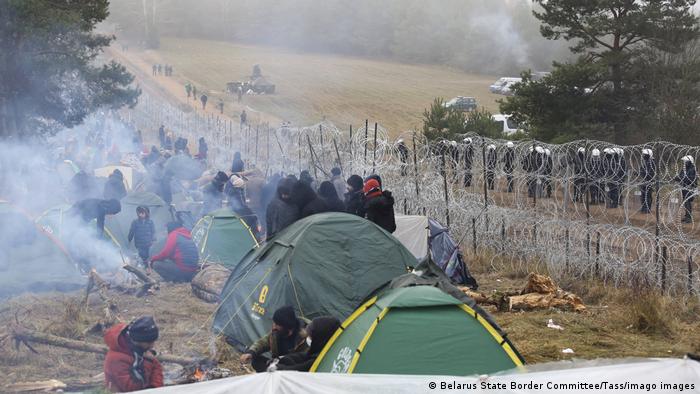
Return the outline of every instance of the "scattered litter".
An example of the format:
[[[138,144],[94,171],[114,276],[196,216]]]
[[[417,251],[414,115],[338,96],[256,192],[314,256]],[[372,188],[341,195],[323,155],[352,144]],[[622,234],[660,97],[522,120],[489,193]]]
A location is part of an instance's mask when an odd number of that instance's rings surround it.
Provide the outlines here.
[[[496,279],[496,282],[502,282],[502,280],[500,279]]]
[[[567,348],[562,350],[562,353],[567,354],[574,354],[574,352],[571,348]]]
[[[553,319],[549,319],[547,323],[547,327],[550,328],[558,330],[563,330],[565,329],[561,326],[554,323]]]

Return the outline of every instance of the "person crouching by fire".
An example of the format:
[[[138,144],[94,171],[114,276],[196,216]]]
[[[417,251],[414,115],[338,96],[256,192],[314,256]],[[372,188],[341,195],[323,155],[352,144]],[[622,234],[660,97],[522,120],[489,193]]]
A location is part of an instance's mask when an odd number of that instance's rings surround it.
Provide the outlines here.
[[[112,392],[128,392],[163,386],[163,372],[161,364],[156,358],[156,353],[153,347],[159,335],[159,330],[152,316],[143,316],[127,324],[121,323],[113,326],[105,332],[104,340],[108,347],[108,351],[106,355],[104,365],[105,387]]]

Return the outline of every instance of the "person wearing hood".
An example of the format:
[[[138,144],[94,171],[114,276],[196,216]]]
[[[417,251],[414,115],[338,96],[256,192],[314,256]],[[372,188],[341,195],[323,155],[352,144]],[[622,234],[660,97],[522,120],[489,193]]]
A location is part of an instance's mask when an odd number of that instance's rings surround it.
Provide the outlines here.
[[[306,325],[307,322],[297,317],[292,306],[284,306],[275,311],[272,318],[273,321],[271,331],[267,334],[252,344],[240,357],[240,363],[251,363],[251,365],[256,372],[265,372],[271,361],[288,354],[308,351],[308,347],[305,339],[302,335],[302,330]],[[269,352],[271,356],[271,358],[264,355]]]
[[[299,181],[301,181],[309,185],[314,192],[318,191],[317,190],[317,187],[316,182],[308,170],[304,170],[300,172]]]
[[[491,144],[486,147],[486,179],[489,190],[495,190],[495,173],[497,162],[497,158],[496,145]]]
[[[300,179],[293,185],[291,193],[291,200],[298,208],[300,212],[300,218],[304,218],[315,214],[328,212],[329,208],[324,200],[319,197],[308,183]]]
[[[282,178],[277,187],[276,196],[267,207],[266,216],[266,221],[267,239],[270,239],[285,228],[296,221],[300,218],[300,211],[298,206],[291,202],[291,196],[292,188],[295,182],[291,179],[287,178]]]
[[[308,346],[308,350],[301,352],[291,353],[276,360],[271,363],[267,370],[269,373],[278,370],[291,370],[303,372],[308,372],[316,359],[329,341],[341,325],[340,321],[336,318],[328,316],[315,318],[310,324],[307,329],[307,334],[306,343]]]
[[[507,186],[507,192],[512,194],[513,190],[513,176],[515,160],[515,156],[514,145],[512,141],[507,141],[505,147],[505,151],[502,160],[504,164],[504,173],[506,174]]]
[[[224,197],[224,187],[229,179],[228,175],[222,171],[218,171],[216,175],[209,184],[204,187],[202,191],[203,197],[203,203],[201,213],[202,216],[221,208]]]
[[[208,146],[203,136],[198,141],[198,151],[197,158],[200,160],[206,160],[208,155]]]
[[[136,208],[137,218],[132,221],[128,235],[129,244],[133,240],[135,246],[144,265],[146,264],[150,256],[150,250],[151,246],[155,241],[155,227],[153,222],[150,218],[150,211],[148,207],[143,206],[139,206]]]
[[[196,244],[193,242],[191,233],[179,222],[171,222],[167,224],[168,235],[163,249],[149,260],[149,266],[161,276],[164,280],[174,282],[190,282],[197,272],[199,268],[199,254]]]
[[[239,152],[235,152],[234,154],[234,158],[232,163],[231,172],[235,174],[243,172],[245,168],[245,164],[241,158],[241,153]]]
[[[236,212],[246,207],[247,207],[245,191],[245,181],[242,175],[235,173],[229,177],[229,181],[225,183],[223,192],[227,197],[229,206],[232,211]]]
[[[464,146],[463,153],[463,164],[465,172],[464,181],[464,187],[470,187],[472,180],[472,169],[473,153],[472,138],[468,137],[463,139],[463,145]]]
[[[364,208],[365,200],[363,190],[363,179],[358,175],[352,175],[347,180],[347,192],[344,197],[345,208],[346,208],[345,212],[356,215],[361,217],[365,217],[365,212]]]
[[[674,182],[678,182],[682,189],[681,190],[685,214],[682,223],[692,223],[692,205],[697,187],[697,173],[693,156],[687,155],[681,159],[683,166],[676,177],[674,178]]]
[[[329,181],[325,181],[320,184],[319,190],[319,195],[325,202],[331,212],[345,212],[345,204],[339,198],[335,188],[333,184]]]
[[[104,199],[108,200],[111,199],[115,199],[120,200],[127,195],[126,186],[125,188],[123,173],[119,169],[115,169],[108,177],[108,179],[104,186],[103,195]]]
[[[588,161],[588,170],[590,175],[589,182],[590,204],[595,205],[605,200],[604,193],[604,183],[602,180],[605,175],[605,169],[600,154],[600,149],[594,148],[591,152],[591,156]]]
[[[120,323],[114,325],[105,331],[104,341],[108,348],[104,362],[104,372],[105,388],[112,392],[129,392],[153,388],[163,387],[163,369],[156,357],[156,352],[152,349],[159,336],[159,330],[152,316],[143,316],[128,324]]]
[[[640,186],[641,213],[647,214],[651,213],[651,206],[653,199],[652,194],[654,190],[654,182],[656,174],[656,164],[654,159],[652,150],[647,148],[642,150],[642,162],[639,169],[639,174],[642,179],[642,182]]]
[[[369,179],[365,184],[363,188],[363,192],[365,196],[365,203],[364,207],[366,218],[381,227],[389,233],[393,233],[396,229],[394,210],[394,199],[391,192],[387,191],[382,191],[380,184],[376,179]]]
[[[158,162],[158,161],[160,157],[160,153],[156,146],[152,146],[150,151],[148,155],[142,159],[144,165],[147,166],[152,164]]]
[[[158,135],[160,146],[160,147],[164,149],[165,148],[166,140],[166,134],[164,125],[159,126]]]
[[[331,175],[332,175],[330,180],[336,190],[336,193],[339,198],[343,197],[347,191],[347,188],[345,180],[342,177],[340,168],[335,167],[331,169]]]

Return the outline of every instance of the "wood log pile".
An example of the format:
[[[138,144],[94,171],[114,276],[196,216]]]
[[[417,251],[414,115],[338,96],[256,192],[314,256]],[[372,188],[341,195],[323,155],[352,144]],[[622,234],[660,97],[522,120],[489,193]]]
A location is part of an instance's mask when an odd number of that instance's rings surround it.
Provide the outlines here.
[[[212,303],[218,303],[220,300],[220,295],[223,288],[230,275],[231,271],[219,264],[208,264],[193,278],[191,285],[193,294],[204,301]]]
[[[584,312],[586,308],[582,300],[577,295],[565,291],[558,287],[550,277],[534,273],[530,273],[528,277],[528,282],[521,292],[517,292],[495,293],[491,295],[473,291],[465,287],[459,287],[465,294],[476,301],[479,305],[491,305],[496,307],[500,311],[524,311],[548,309],[552,308],[565,311]]]

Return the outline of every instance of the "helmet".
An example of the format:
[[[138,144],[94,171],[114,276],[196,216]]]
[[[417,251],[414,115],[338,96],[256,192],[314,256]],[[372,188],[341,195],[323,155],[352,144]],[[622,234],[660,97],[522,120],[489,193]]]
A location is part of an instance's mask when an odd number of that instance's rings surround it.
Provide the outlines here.
[[[653,151],[651,149],[647,148],[646,148],[642,150],[642,155],[647,155],[645,156],[653,157]]]
[[[472,142],[472,138],[468,137],[467,137],[463,139],[463,142],[467,144],[471,144]]]
[[[603,153],[611,155],[613,154],[613,149],[611,148],[605,148],[604,150],[603,148]]]
[[[507,141],[506,143],[506,147],[510,148],[514,147],[514,145],[512,141]]]
[[[600,156],[600,151],[596,148],[595,147],[592,151],[592,156],[596,156],[594,157]]]
[[[544,151],[545,155],[550,156],[551,154],[551,150],[547,148],[545,148]]]
[[[689,162],[694,164],[694,160],[692,156],[691,155],[687,155],[680,159],[684,162]]]
[[[615,154],[622,155],[624,154],[624,150],[622,148],[616,147],[612,149]]]
[[[487,149],[490,150],[495,150],[496,148],[497,147],[493,144],[491,144],[487,146]]]
[[[579,153],[585,153],[585,148],[583,147],[579,147],[577,151]]]
[[[399,138],[396,143],[399,144],[404,142],[403,138]]]
[[[457,142],[455,141],[450,141],[450,145],[453,146],[457,146]]]
[[[536,146],[535,149],[536,152],[541,154],[545,153],[545,150],[540,146]]]

